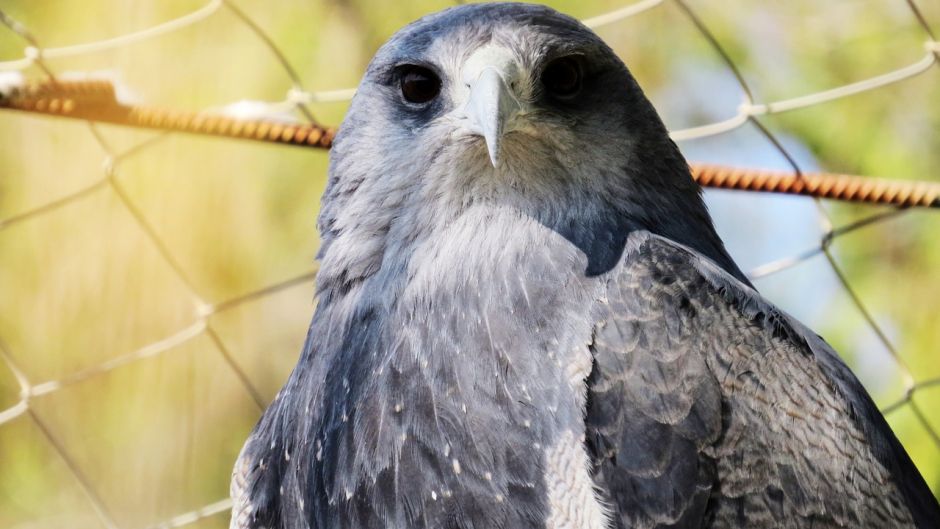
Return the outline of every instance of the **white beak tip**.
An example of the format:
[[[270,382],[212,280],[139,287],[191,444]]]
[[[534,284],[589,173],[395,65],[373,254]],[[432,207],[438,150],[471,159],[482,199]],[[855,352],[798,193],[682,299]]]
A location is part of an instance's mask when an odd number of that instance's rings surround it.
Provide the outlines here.
[[[498,145],[489,145],[488,143],[487,147],[489,158],[493,167],[497,168],[499,164],[499,149]]]

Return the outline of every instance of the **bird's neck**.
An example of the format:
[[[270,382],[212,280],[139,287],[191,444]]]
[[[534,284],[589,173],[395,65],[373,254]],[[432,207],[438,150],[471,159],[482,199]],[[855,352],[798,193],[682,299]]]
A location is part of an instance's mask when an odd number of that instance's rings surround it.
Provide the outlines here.
[[[651,232],[692,248],[743,281],[747,280],[725,249],[696,190],[682,200],[689,206],[653,207],[644,202],[662,199],[637,193],[631,196],[632,201],[580,203],[567,208],[557,207],[547,213],[518,203],[478,202],[450,217],[440,213],[434,220],[416,220],[388,215],[388,224],[360,233],[344,234],[343,240],[331,241],[329,250],[323,257],[318,282],[320,303],[337,305],[337,310],[347,312],[366,306],[388,307],[412,295],[416,300],[432,291],[458,291],[487,284],[502,267],[509,267],[508,273],[525,274],[542,266],[542,260],[554,260],[565,265],[556,270],[574,277],[592,277],[605,274],[618,265],[628,234],[640,230]],[[447,211],[450,207],[442,204],[440,211]],[[565,275],[559,275],[558,281],[566,281]]]

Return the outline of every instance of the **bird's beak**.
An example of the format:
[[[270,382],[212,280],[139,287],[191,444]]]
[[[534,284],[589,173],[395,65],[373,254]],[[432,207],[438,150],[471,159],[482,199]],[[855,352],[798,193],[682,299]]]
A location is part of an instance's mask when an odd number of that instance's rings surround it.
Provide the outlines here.
[[[520,105],[504,79],[496,68],[489,66],[482,69],[476,80],[470,83],[470,94],[466,104],[466,113],[469,120],[469,126],[471,131],[484,137],[491,162],[494,168],[498,166],[502,138],[507,124],[520,110]]]

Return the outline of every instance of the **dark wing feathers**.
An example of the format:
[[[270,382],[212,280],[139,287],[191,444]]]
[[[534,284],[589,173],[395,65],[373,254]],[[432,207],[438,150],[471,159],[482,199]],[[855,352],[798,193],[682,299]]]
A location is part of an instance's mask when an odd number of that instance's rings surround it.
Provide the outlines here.
[[[597,481],[618,511],[617,528],[744,526],[758,527],[935,527],[940,513],[926,485],[857,380],[818,336],[762,300],[758,294],[691,250],[656,236],[636,232],[630,237],[620,269],[611,276],[607,298],[598,303],[599,317],[593,345],[595,366],[588,381],[587,442]]]
[[[622,274],[611,283],[606,300],[601,303],[601,320],[596,329],[593,344],[594,368],[588,382],[587,443],[596,463],[596,478],[620,513],[617,527],[701,527],[710,491],[716,475],[714,460],[703,452],[721,435],[721,402],[718,384],[709,373],[692,329],[678,313],[669,317],[661,313],[661,306],[680,311],[693,311],[685,296],[663,303],[660,292],[652,286],[657,277],[628,272]]]

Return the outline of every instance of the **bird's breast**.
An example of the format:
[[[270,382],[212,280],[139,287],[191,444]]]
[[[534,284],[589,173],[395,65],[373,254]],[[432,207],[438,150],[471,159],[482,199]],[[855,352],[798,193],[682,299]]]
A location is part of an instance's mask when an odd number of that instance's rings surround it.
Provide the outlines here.
[[[453,225],[438,239],[424,241],[415,249],[397,299],[377,302],[371,311],[354,310],[349,313],[369,316],[352,322],[327,372],[335,391],[327,389],[315,435],[322,460],[337,462],[321,469],[325,494],[336,502],[366,502],[372,510],[403,514],[405,506],[420,505],[429,518],[450,516],[460,506],[480,505],[479,516],[501,516],[502,520],[479,519],[474,526],[540,527],[599,527],[600,512],[594,498],[583,447],[584,381],[591,369],[590,343],[593,325],[589,312],[604,279],[584,275],[585,259],[569,241],[541,226],[490,217],[486,221]]]

